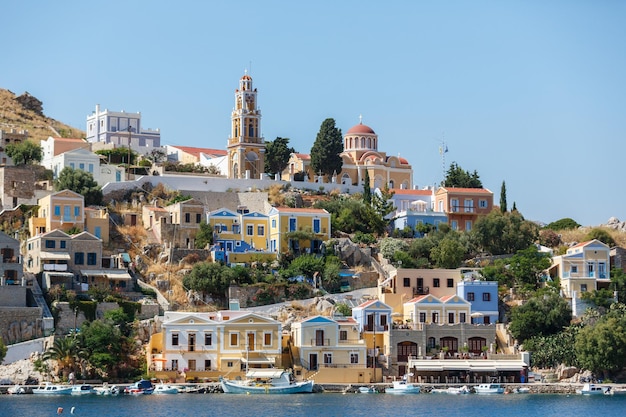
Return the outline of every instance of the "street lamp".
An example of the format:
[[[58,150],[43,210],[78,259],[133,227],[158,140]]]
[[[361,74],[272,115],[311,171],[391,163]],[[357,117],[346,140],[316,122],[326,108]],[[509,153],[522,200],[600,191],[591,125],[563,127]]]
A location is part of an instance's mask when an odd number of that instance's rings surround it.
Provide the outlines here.
[[[127,128],[128,134],[128,174],[127,176],[129,180],[130,178],[131,156],[131,134],[132,128],[130,124],[130,122]]]

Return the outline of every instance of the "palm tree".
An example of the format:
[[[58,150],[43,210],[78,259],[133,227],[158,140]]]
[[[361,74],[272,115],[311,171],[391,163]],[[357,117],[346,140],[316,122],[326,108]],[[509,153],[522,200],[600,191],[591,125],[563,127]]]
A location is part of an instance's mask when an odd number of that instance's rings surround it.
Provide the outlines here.
[[[44,360],[52,360],[56,361],[59,369],[63,376],[66,377],[69,373],[71,371],[75,369],[77,362],[81,361],[84,356],[84,352],[81,348],[77,339],[73,337],[65,337],[63,338],[59,338],[55,340],[53,346],[48,349],[44,354],[42,358]]]

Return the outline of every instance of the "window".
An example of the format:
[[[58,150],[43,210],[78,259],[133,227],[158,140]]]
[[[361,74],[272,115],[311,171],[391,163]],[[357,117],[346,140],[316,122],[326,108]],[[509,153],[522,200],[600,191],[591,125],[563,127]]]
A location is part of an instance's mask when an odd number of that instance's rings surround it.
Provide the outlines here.
[[[185,213],[185,223],[190,223],[191,216],[190,213]]]
[[[440,279],[438,278],[433,278],[433,287],[438,288],[440,287]]]
[[[587,284],[581,284],[580,287],[580,291],[583,292],[587,292]]]
[[[79,163],[79,169],[84,171],[85,167],[85,164],[83,163]]]
[[[75,169],[75,163],[71,162],[70,163],[70,168]]]
[[[454,321],[455,314],[453,312],[449,312],[448,315],[448,323],[450,324],[454,324],[455,319]]]
[[[94,170],[94,165],[91,163],[89,163],[88,166],[88,172],[93,174]]]
[[[80,215],[80,206],[75,206],[74,209],[74,215],[75,217],[79,217]]]
[[[87,253],[87,265],[97,265],[97,254],[95,253]]]
[[[475,296],[474,292],[468,292],[467,295],[467,301],[474,301],[475,297]]]
[[[350,363],[353,364],[358,364],[359,362],[359,357],[358,353],[350,353]]]
[[[437,312],[432,312],[432,323],[439,323],[439,313]]]
[[[271,227],[274,228],[276,228],[276,219],[272,219],[271,223]]]
[[[178,346],[179,344],[179,334],[177,333],[173,333],[172,336],[171,340],[172,342],[172,346]]]
[[[587,264],[587,268],[588,276],[590,277],[594,277],[594,264],[590,262]]]
[[[227,367],[230,368],[232,368],[234,363],[232,361],[228,361],[227,363]]]
[[[94,229],[94,235],[99,238],[101,238],[101,228],[100,226],[96,226]]]
[[[74,263],[77,265],[84,265],[84,253],[82,252],[76,252],[75,255],[75,259]]]
[[[55,247],[55,241],[49,239],[45,241],[45,247],[49,249],[54,249]]]
[[[209,359],[205,359],[204,363],[204,367],[205,371],[207,371],[211,370],[212,366],[211,360]]]
[[[173,359],[171,362],[172,366],[171,364],[173,370],[178,370],[178,361],[177,359]]]
[[[427,347],[430,349],[434,348],[436,345],[436,339],[433,337],[429,337],[427,343]]]
[[[321,227],[320,219],[313,219],[313,232],[316,233],[320,233]]]
[[[483,209],[488,207],[488,203],[487,200],[481,199],[479,201],[479,208],[481,208]]]
[[[410,279],[409,277],[405,277],[404,279],[403,277],[403,286],[406,287],[410,287]]]
[[[324,353],[323,356],[324,364],[332,364],[332,353]]]
[[[451,223],[451,229],[454,230],[458,230],[458,222],[456,220],[452,220]]]
[[[486,292],[482,294],[482,297],[483,301],[491,301],[491,294]]]
[[[67,241],[63,240],[59,242],[60,246],[59,247],[63,249],[67,248],[66,247],[66,242]]]
[[[578,273],[578,266],[576,265],[571,265],[570,271],[573,275],[574,274]]]
[[[189,359],[188,362],[188,366],[189,370],[194,371],[196,370],[196,360],[193,359]]]
[[[421,323],[425,323],[426,321],[426,313],[424,312],[420,312],[419,315],[419,322]]]
[[[458,212],[459,210],[459,200],[457,199],[451,199],[450,206],[451,204],[451,211],[454,212]]]
[[[238,341],[238,333],[231,333],[230,336],[230,346],[238,346],[239,342]]]
[[[61,210],[59,205],[55,205],[54,208],[54,215],[56,216],[60,216],[61,214]]]
[[[199,213],[197,213],[196,216],[196,223],[199,223],[197,224],[201,223],[202,217],[203,216]]]
[[[470,213],[474,212],[474,201],[471,199],[465,199],[464,204],[466,213]]]
[[[348,338],[348,332],[345,330],[340,330],[339,335],[339,340],[342,341],[346,341]]]
[[[490,318],[490,316],[484,316],[484,318],[483,323],[485,324],[489,324],[491,323]]]
[[[466,220],[465,223],[465,231],[471,231],[472,227],[472,221],[470,220]]]
[[[290,218],[289,221],[289,231],[296,231],[297,225],[297,219],[295,218]]]
[[[246,232],[248,236],[252,236],[254,233],[254,226],[252,225],[247,225],[246,230]]]
[[[453,288],[454,286],[454,279],[450,278],[448,278],[447,281],[447,287],[449,288]]]
[[[598,278],[607,278],[606,273],[606,264],[603,262],[599,262],[598,265]]]
[[[205,333],[204,336],[205,341],[204,342],[205,346],[211,346],[212,344],[212,333]]]
[[[272,344],[272,333],[264,333],[264,341],[263,339],[264,346],[271,346]]]
[[[466,323],[466,313],[460,313],[459,316],[459,322],[462,323]]]
[[[258,225],[257,228],[257,235],[260,236],[264,236],[264,225]]]

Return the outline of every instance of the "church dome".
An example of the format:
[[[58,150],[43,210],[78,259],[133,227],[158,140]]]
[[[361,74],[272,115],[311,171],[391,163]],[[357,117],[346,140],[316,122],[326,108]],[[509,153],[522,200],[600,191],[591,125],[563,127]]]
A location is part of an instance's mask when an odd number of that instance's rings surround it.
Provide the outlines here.
[[[361,123],[358,123],[360,124],[354,126],[347,131],[346,135],[350,135],[357,134],[355,135],[362,134],[375,134],[374,130],[368,126]]]

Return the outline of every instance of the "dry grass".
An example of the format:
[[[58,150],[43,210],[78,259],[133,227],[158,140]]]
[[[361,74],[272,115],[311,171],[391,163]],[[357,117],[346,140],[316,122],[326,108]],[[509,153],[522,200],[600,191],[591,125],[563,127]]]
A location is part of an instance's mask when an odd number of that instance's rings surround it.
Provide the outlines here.
[[[615,230],[610,228],[602,227],[582,227],[574,230],[565,230],[557,232],[561,235],[561,241],[565,244],[576,242],[580,243],[586,240],[586,235],[593,229],[597,228],[605,230],[609,233],[619,247],[626,247],[626,233]]]

